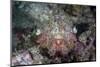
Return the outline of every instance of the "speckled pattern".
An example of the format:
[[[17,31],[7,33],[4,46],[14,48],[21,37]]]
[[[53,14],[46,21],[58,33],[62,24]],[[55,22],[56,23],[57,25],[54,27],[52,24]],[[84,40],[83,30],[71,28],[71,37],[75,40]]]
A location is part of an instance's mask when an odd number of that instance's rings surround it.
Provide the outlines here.
[[[45,3],[22,1],[13,1],[12,4],[12,45],[12,64],[13,66],[20,65],[26,65],[43,64],[47,64],[66,63],[79,62],[90,61],[95,61],[96,59],[96,8],[95,6],[81,5],[74,5],[65,4],[49,3]],[[25,57],[23,56],[26,52],[26,56]],[[22,53],[22,54],[19,53],[23,52]],[[30,61],[25,61],[28,60]]]

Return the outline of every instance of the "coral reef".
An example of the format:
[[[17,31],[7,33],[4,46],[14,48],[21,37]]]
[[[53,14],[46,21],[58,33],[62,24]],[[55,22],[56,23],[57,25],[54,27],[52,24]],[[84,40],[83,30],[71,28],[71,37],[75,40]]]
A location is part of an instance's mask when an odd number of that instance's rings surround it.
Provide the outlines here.
[[[95,61],[96,59],[96,8],[95,6],[79,5],[58,4],[50,3],[46,3],[30,2],[14,1],[12,4],[13,7],[12,12],[12,65],[21,65],[40,64],[46,64],[65,63],[74,62],[89,61]],[[29,56],[27,57],[23,56],[22,59],[18,60],[18,58],[22,58],[20,57],[26,53],[24,52],[28,52],[25,54]],[[31,60],[30,61],[26,61],[26,58],[27,60]],[[21,54],[19,53],[22,51],[23,51]],[[23,60],[24,58],[25,60]]]

